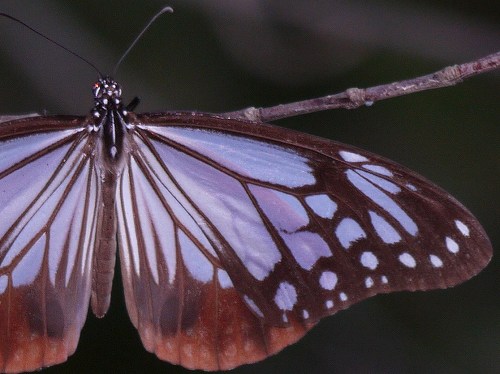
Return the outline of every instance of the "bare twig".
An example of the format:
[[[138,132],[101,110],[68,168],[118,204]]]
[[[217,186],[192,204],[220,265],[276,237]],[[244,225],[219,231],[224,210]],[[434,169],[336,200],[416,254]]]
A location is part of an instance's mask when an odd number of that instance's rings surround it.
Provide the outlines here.
[[[265,122],[321,111],[340,108],[353,109],[364,105],[369,106],[378,101],[427,90],[452,86],[472,76],[500,68],[500,51],[468,63],[450,66],[431,74],[407,80],[362,89],[356,88],[351,88],[341,93],[292,103],[263,108],[257,108],[251,107],[243,110],[225,113],[222,115],[232,118],[239,118]]]
[[[264,108],[251,107],[238,111],[223,113],[221,114],[229,118],[244,119],[260,122],[267,122],[310,113],[339,108],[354,109],[363,106],[369,106],[378,101],[432,89],[442,88],[455,85],[470,77],[500,68],[500,51],[467,63],[450,66],[431,74],[407,80],[362,89],[358,88],[350,88],[343,92],[318,98],[301,101]],[[0,123],[9,120],[16,119],[16,116],[0,116]],[[18,118],[30,115],[23,115]]]
[[[12,115],[0,115],[0,123],[25,118],[38,116],[41,114],[33,113],[29,113],[31,114]]]

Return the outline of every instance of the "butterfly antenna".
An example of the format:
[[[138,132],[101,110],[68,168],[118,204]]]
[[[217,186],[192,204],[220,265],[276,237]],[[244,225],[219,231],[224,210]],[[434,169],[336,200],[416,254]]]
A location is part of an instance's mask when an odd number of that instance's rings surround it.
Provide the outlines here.
[[[155,14],[134,40],[128,48],[123,54],[119,60],[116,64],[113,70],[113,77],[121,63],[133,48],[143,35],[150,27],[156,20],[158,17],[167,12],[169,13],[173,13],[173,8],[169,6],[165,6],[167,7],[162,8],[159,12]]]
[[[103,76],[99,70],[93,63],[61,44],[40,32],[19,19],[8,14],[0,12],[0,16],[7,18],[23,26],[52,43],[63,49],[89,65],[98,73],[99,77]]]

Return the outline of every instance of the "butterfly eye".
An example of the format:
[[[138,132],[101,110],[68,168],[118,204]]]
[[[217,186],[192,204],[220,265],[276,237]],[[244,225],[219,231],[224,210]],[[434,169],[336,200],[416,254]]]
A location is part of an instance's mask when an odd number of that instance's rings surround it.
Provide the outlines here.
[[[100,82],[96,82],[93,86],[93,94],[94,98],[99,98],[101,95],[101,84]]]

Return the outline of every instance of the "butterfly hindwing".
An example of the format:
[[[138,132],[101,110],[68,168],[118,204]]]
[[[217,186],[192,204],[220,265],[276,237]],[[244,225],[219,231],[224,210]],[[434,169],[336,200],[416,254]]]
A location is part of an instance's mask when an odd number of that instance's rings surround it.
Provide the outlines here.
[[[210,241],[198,224],[204,219],[201,213],[173,179],[168,166],[158,156],[157,149],[146,139],[134,135],[132,151],[118,188],[118,225],[122,270],[127,306],[132,320],[139,332],[146,349],[155,353],[162,359],[191,368],[203,368],[207,370],[228,369],[241,364],[260,360],[297,340],[311,327],[298,322],[286,329],[274,328],[270,331],[264,327],[263,321],[250,311],[234,288]]]
[[[91,259],[96,235],[97,208],[100,197],[99,183],[94,165],[95,159],[89,149],[93,147],[93,139],[82,131],[81,120],[55,117],[3,123],[0,127],[0,217],[0,371],[25,371],[62,362],[75,350],[87,313],[90,290]]]

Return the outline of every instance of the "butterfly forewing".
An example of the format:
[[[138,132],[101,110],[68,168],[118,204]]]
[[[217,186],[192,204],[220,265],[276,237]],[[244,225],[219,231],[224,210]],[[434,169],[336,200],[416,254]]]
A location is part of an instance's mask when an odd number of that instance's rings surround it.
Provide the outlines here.
[[[84,132],[81,119],[57,118],[38,118],[35,123],[28,119],[4,124],[0,126],[0,303],[0,370],[10,372],[26,371],[65,361],[68,355],[74,352],[87,312],[90,289],[91,260],[96,234],[96,208],[100,199],[100,190],[92,152],[94,140]]]
[[[420,176],[390,161],[353,147],[272,126],[197,114],[139,116],[130,135],[130,151],[118,190],[117,206],[123,275],[128,309],[146,347],[163,359],[190,367],[213,370],[255,361],[277,351],[298,339],[322,317],[332,314],[372,295],[401,290],[421,290],[449,287],[470,278],[485,266],[491,256],[491,247],[483,230],[472,215],[452,197]]]

